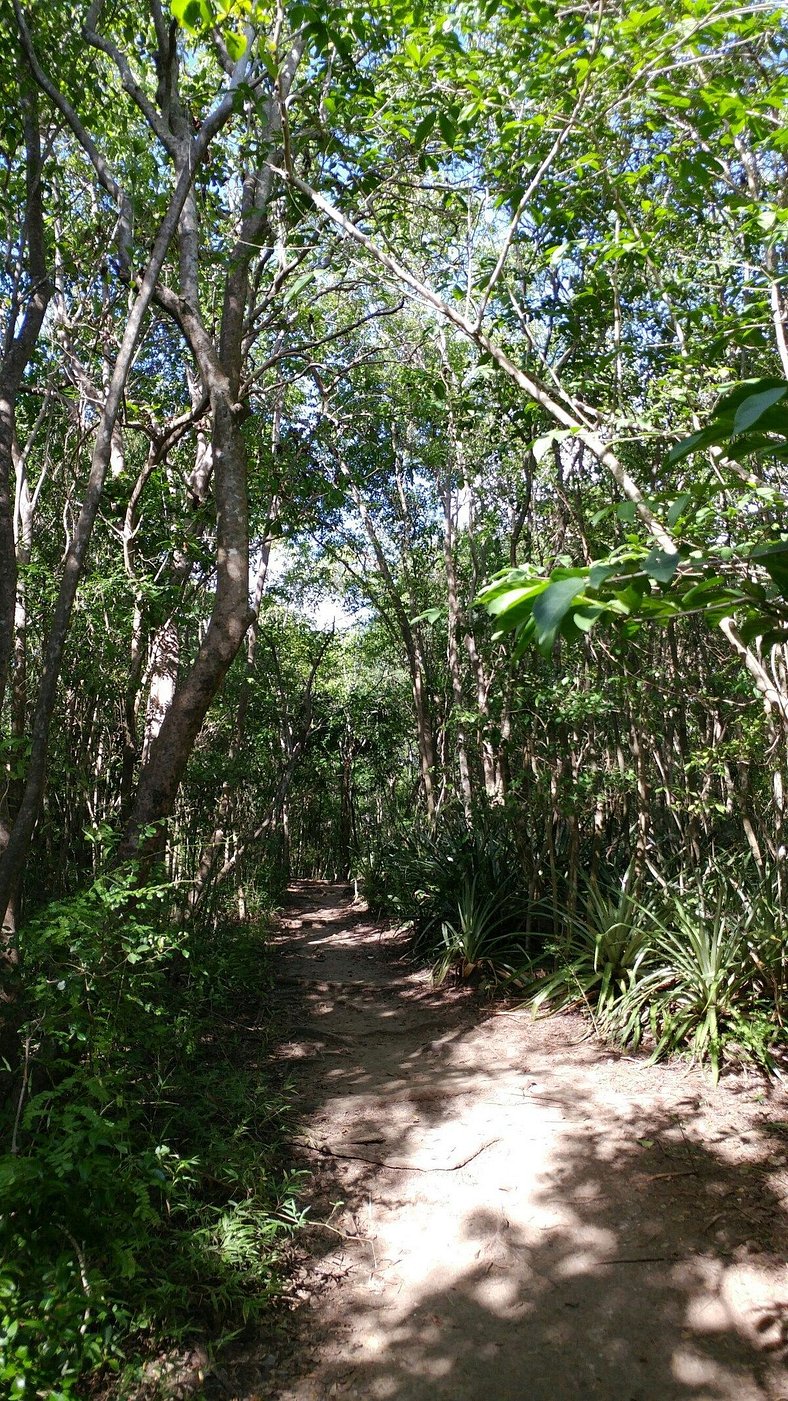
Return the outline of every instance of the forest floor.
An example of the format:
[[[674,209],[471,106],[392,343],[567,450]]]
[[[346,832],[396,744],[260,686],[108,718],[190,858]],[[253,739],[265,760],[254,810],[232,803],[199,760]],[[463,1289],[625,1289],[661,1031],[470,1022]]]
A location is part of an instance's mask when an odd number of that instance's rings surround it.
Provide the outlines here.
[[[433,988],[429,975],[408,962],[403,937],[374,923],[340,886],[305,881],[292,887],[275,949],[283,1037],[276,1050],[295,1080],[301,1126],[293,1153],[310,1170],[310,1225],[300,1237],[294,1311],[279,1340],[236,1357],[217,1377],[217,1396],[274,1401],[321,1401],[331,1397],[402,1401],[581,1401],[785,1401],[788,1396],[788,1095],[753,1073],[727,1074],[715,1088],[706,1074],[682,1062],[656,1066],[600,1044],[579,1015],[535,1021],[527,1010],[489,1002],[469,988]]]

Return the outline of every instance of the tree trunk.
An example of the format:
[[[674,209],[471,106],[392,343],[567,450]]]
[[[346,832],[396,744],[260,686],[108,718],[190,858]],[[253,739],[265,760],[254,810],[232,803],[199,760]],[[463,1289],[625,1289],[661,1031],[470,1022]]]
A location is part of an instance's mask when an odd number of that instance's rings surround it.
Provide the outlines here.
[[[454,506],[451,485],[447,482],[442,493],[444,514],[443,549],[447,588],[447,659],[452,690],[452,705],[456,715],[455,722],[460,788],[466,819],[470,822],[472,809],[472,789],[468,760],[465,724],[462,718],[463,706],[463,692],[459,658],[458,636],[461,619],[457,576],[453,552],[454,532]]]
[[[245,447],[227,379],[216,368],[212,374],[214,487],[217,507],[217,586],[211,618],[195,660],[183,683],[175,690],[171,703],[151,744],[138,781],[136,797],[121,848],[121,856],[129,856],[151,840],[151,830],[170,817],[178,788],[207,711],[240,647],[251,618],[248,585],[249,562]]]

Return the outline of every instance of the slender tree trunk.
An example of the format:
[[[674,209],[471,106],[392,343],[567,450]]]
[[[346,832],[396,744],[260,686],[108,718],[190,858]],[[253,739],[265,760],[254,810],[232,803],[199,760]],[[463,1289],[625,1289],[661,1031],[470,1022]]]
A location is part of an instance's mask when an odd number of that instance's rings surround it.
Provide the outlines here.
[[[84,569],[113,448],[113,435],[120,405],[154,291],[198,167],[216,130],[231,116],[232,100],[228,95],[207,119],[192,147],[192,158],[180,174],[166,213],[162,221],[130,311],[97,428],[88,481],[74,534],[64,562],[62,579],[45,650],[42,675],[34,715],[29,766],[22,801],[4,853],[0,859],[0,907],[6,909],[18,885],[26,861],[44,789],[50,732],[58,684],[76,594]],[[40,69],[27,37],[26,50],[35,78],[52,96],[59,97]]]
[[[175,694],[150,747],[138,781],[136,797],[120,854],[128,857],[150,838],[151,830],[171,815],[175,798],[190,755],[210,705],[242,643],[250,618],[248,583],[248,534],[246,484],[246,451],[227,380],[217,373],[212,388],[214,481],[217,504],[217,586],[211,618],[193,666]]]
[[[459,770],[460,788],[466,819],[470,821],[472,809],[472,788],[468,761],[466,731],[462,715],[464,707],[462,680],[459,659],[458,636],[461,618],[457,576],[454,558],[454,503],[450,482],[447,482],[442,493],[444,517],[443,545],[447,590],[447,658],[452,691],[452,703],[455,714],[454,722],[457,738],[457,757]]]
[[[19,610],[17,551],[14,529],[14,454],[16,439],[16,406],[18,393],[32,357],[53,290],[47,267],[43,210],[42,163],[37,93],[24,70],[24,61],[19,54],[20,92],[24,127],[26,188],[22,247],[26,243],[29,284],[27,306],[19,324],[15,308],[6,326],[0,369],[0,720],[2,716],[11,663],[19,640]],[[2,880],[2,870],[7,864],[14,817],[5,796],[0,801],[0,916],[3,932],[0,948],[0,959],[15,964],[16,917],[15,904],[16,881]],[[18,706],[25,689],[25,674],[16,676],[12,726],[18,718]],[[18,808],[18,779],[14,776],[12,805]]]

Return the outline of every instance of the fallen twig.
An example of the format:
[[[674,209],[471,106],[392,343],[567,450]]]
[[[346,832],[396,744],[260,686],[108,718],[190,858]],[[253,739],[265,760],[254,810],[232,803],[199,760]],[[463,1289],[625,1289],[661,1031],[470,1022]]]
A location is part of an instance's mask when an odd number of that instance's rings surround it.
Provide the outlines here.
[[[347,1034],[334,1032],[324,1028],[311,1025],[294,1023],[287,1029],[291,1032],[297,1032],[309,1038],[313,1037],[318,1039],[327,1038],[339,1041],[348,1045],[357,1044],[359,1037]]]
[[[596,1261],[596,1265],[615,1265],[659,1263],[685,1259],[690,1258],[683,1252],[673,1252],[661,1255],[630,1257],[604,1257]]]
[[[697,1169],[693,1168],[672,1171],[649,1175],[646,1175],[645,1180],[653,1182],[659,1180],[691,1175],[698,1176]]]
[[[425,1167],[409,1164],[395,1164],[375,1159],[339,1152],[326,1145],[317,1146],[301,1140],[294,1140],[295,1145],[313,1153],[338,1159],[364,1163],[392,1171],[427,1173],[432,1172],[455,1172],[466,1166],[481,1154],[501,1139],[495,1138],[485,1143],[462,1161],[448,1166]]]

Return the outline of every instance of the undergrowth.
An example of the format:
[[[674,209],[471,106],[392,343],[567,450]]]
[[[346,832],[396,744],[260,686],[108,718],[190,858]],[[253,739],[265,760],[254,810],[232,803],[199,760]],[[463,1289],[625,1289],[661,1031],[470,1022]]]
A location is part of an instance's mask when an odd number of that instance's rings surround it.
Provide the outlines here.
[[[626,880],[623,888],[603,890],[589,883],[577,911],[549,910],[549,923],[560,932],[545,942],[543,953],[515,974],[516,983],[535,1012],[579,1006],[590,1014],[599,1032],[616,1043],[635,1048],[648,1038],[655,1061],[669,1054],[689,1053],[694,1060],[708,1063],[716,1081],[724,1061],[749,1061],[770,1072],[778,1071],[788,1045],[785,1022],[788,983],[783,919],[776,885],[765,877],[747,889],[719,867],[712,866],[678,888],[666,886],[642,890],[635,899]]]
[[[527,907],[520,860],[512,832],[505,822],[496,822],[488,816],[471,827],[459,816],[447,817],[435,828],[419,824],[409,832],[379,843],[363,864],[361,874],[365,895],[372,911],[393,914],[411,929],[414,952],[419,958],[432,963],[444,978],[453,968],[465,978],[483,970],[492,977],[523,961],[527,937],[522,933]]]
[[[298,1183],[279,1166],[279,1146],[288,1103],[287,1086],[272,1084],[265,1067],[265,1023],[250,1035],[271,981],[261,925],[177,930],[170,925],[171,893],[166,887],[135,889],[131,874],[116,874],[100,878],[90,890],[48,907],[26,927],[22,947],[25,994],[21,1040],[23,1069],[5,1098],[3,1132],[8,1151],[0,1159],[0,1392],[63,1401],[85,1395],[89,1378],[130,1378],[137,1361],[161,1346],[207,1337],[218,1343],[244,1328],[278,1293],[277,1264],[283,1243],[299,1224]]]
[[[450,974],[504,985],[539,1013],[577,1007],[590,1016],[600,1035],[630,1048],[649,1043],[654,1059],[682,1052],[710,1065],[715,1080],[724,1061],[749,1061],[770,1072],[779,1072],[788,1051],[788,957],[780,882],[776,875],[744,873],[717,862],[692,875],[683,870],[675,881],[636,882],[633,870],[583,883],[567,905],[533,896],[507,818],[488,815],[473,825],[456,816],[380,844],[366,861],[362,877],[371,908],[394,915],[410,927],[414,953],[432,966],[437,984]]]

